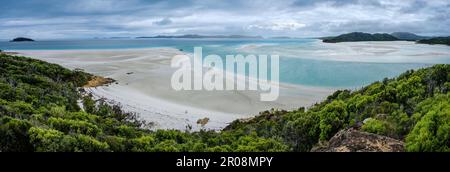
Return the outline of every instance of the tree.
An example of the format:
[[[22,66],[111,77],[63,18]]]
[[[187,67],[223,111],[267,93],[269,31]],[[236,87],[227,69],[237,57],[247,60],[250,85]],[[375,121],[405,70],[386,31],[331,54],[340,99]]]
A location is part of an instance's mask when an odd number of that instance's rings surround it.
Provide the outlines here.
[[[362,130],[366,132],[382,135],[385,135],[386,133],[386,124],[382,121],[375,119],[369,118],[371,119],[366,120],[365,124],[362,126]]]
[[[329,104],[328,104],[319,112],[320,120],[320,139],[323,140],[327,140],[333,135],[338,132],[338,130],[346,126],[346,124],[348,121],[348,113],[346,108],[346,104],[342,101],[337,100],[339,101],[334,101]]]
[[[440,95],[434,99],[434,103],[426,113],[416,124],[413,129],[408,135],[406,139],[406,148],[408,151],[421,152],[450,152],[450,103],[449,94],[445,95]],[[447,99],[444,101],[436,101],[440,99]]]
[[[33,127],[29,129],[30,137],[30,142],[33,146],[35,150],[35,151],[42,152],[64,152],[71,151],[73,150],[72,145],[75,141],[75,139],[69,136],[65,136],[62,132],[52,129],[43,129],[41,128]]]
[[[0,120],[0,152],[26,152],[33,151],[33,148],[29,141],[28,129],[33,125],[28,122],[23,120],[20,120],[9,117],[1,117]]]

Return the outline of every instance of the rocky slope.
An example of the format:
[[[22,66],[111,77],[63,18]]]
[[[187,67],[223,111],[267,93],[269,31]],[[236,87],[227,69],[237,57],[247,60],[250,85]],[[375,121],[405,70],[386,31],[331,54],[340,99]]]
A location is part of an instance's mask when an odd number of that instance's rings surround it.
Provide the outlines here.
[[[362,132],[355,129],[345,129],[347,130],[342,130],[332,137],[326,145],[319,147],[314,148],[310,151],[315,152],[404,152],[404,143],[400,141],[387,137],[370,133]]]

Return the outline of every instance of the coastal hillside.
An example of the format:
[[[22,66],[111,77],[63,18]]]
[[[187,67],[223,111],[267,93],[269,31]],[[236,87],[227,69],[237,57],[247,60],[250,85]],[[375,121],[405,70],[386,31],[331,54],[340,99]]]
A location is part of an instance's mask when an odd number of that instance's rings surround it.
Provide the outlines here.
[[[248,133],[255,132],[261,137],[270,138],[282,138],[292,151],[310,151],[313,147],[325,145],[337,132],[349,128],[355,128],[360,131],[384,136],[405,142],[405,151],[450,151],[450,102],[450,95],[448,91],[450,87],[450,65],[436,65],[432,67],[415,71],[408,71],[393,79],[385,79],[355,91],[344,90],[335,92],[324,101],[308,108],[300,108],[295,111],[288,112],[284,111],[268,111],[250,120],[236,121],[227,127],[226,131],[243,130]]]
[[[450,37],[438,37],[434,38],[421,40],[418,41],[418,43],[427,44],[433,44],[431,45],[438,44],[449,45],[450,47]]]
[[[336,37],[331,37],[323,39],[323,42],[328,43],[351,42],[368,41],[393,41],[400,40],[395,37],[389,34],[384,34],[378,33],[374,34],[359,32],[351,32],[353,33],[343,34]]]
[[[428,37],[416,35],[417,34],[406,32],[396,32],[389,34],[391,35],[397,38],[397,39],[411,41],[415,41],[424,39],[428,39]]]
[[[28,58],[0,54],[0,152],[96,152],[172,152],[177,151],[190,152],[219,151],[223,152],[230,151],[246,152],[251,151],[287,151],[288,147],[280,139],[259,137],[254,133],[247,133],[237,130],[229,132],[204,131],[198,132],[167,130],[151,131],[151,123],[138,120],[136,114],[123,112],[119,105],[110,105],[104,100],[94,100],[88,95],[84,95],[77,89],[83,86],[88,86],[96,77],[78,70],[73,72],[58,65]]]
[[[103,100],[93,100],[91,96],[83,91],[83,86],[89,86],[89,81],[96,80],[95,76],[79,70],[72,71],[57,65],[24,57],[0,55],[0,139],[0,152],[115,152],[211,152],[218,151],[222,152],[297,151],[309,151],[313,148],[336,143],[336,134],[350,128],[357,130],[357,134],[348,134],[354,136],[368,136],[385,140],[398,140],[392,143],[404,143],[404,149],[395,149],[410,151],[450,151],[450,102],[448,90],[450,89],[450,65],[436,65],[429,68],[406,72],[396,78],[380,81],[355,91],[344,90],[335,92],[322,102],[307,108],[303,107],[293,111],[272,110],[261,113],[252,119],[236,120],[222,131],[207,131],[191,132],[188,125],[185,131],[171,130],[151,130],[152,123],[139,120],[136,114],[123,111],[119,105],[112,105]]]
[[[327,37],[319,38],[325,43],[330,43],[349,42],[372,41],[397,41],[401,40],[406,41],[414,41],[421,44],[425,44],[436,45],[434,44],[450,45],[450,37],[435,37],[433,38],[421,36],[412,33],[404,32],[395,32],[391,34],[379,33],[374,34],[358,32],[351,32],[353,33],[344,34],[334,37]]]

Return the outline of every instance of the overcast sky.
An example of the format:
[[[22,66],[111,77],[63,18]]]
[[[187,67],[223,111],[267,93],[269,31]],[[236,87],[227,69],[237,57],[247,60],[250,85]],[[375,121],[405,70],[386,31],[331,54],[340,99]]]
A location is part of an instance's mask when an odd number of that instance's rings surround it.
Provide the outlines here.
[[[450,0],[2,0],[0,6],[0,39],[8,39],[19,36],[31,37],[37,39],[108,37],[198,34],[214,35],[219,34],[228,34],[306,37],[334,35],[353,31],[372,32],[385,32],[406,31],[426,35],[450,35]]]

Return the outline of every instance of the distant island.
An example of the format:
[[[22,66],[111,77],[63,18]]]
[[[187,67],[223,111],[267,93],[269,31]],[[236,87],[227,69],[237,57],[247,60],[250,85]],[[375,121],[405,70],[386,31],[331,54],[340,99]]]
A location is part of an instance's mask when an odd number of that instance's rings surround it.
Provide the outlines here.
[[[416,41],[425,39],[429,39],[430,37],[423,36],[417,35],[413,33],[405,32],[393,32],[395,33],[391,33],[391,35],[397,38],[397,39],[409,41]]]
[[[238,38],[255,39],[263,39],[263,37],[259,36],[254,36],[236,35],[214,35],[210,36],[204,35],[189,34],[187,35],[176,36],[170,35],[161,35],[149,37],[135,37],[138,39],[145,39],[162,38],[192,38],[196,39],[211,38]]]
[[[448,37],[436,37],[434,38],[421,40],[417,41],[417,43],[426,44],[432,44],[430,45],[438,44],[449,45],[450,47],[450,36]]]
[[[9,42],[34,42],[35,40],[28,38],[22,37],[19,37],[15,38]]]
[[[123,37],[117,36],[119,37],[96,37],[93,39],[131,39],[134,37]]]
[[[284,36],[280,36],[276,37],[270,37],[270,39],[293,39],[295,38]]]
[[[437,44],[450,45],[450,36],[448,37],[430,37],[417,35],[413,33],[405,32],[395,32],[390,34],[384,33],[378,33],[374,34],[359,32],[353,32],[351,33],[343,34],[338,36],[332,37],[324,37],[318,39],[322,39],[323,43],[330,43],[349,42],[372,41],[415,41],[416,43],[425,44],[430,44],[432,45]]]
[[[343,34],[336,37],[331,37],[324,39],[323,38],[323,42],[328,43],[350,42],[369,41],[394,41],[401,40],[389,34],[383,33],[378,33],[374,34],[359,32],[351,32],[353,33]]]

